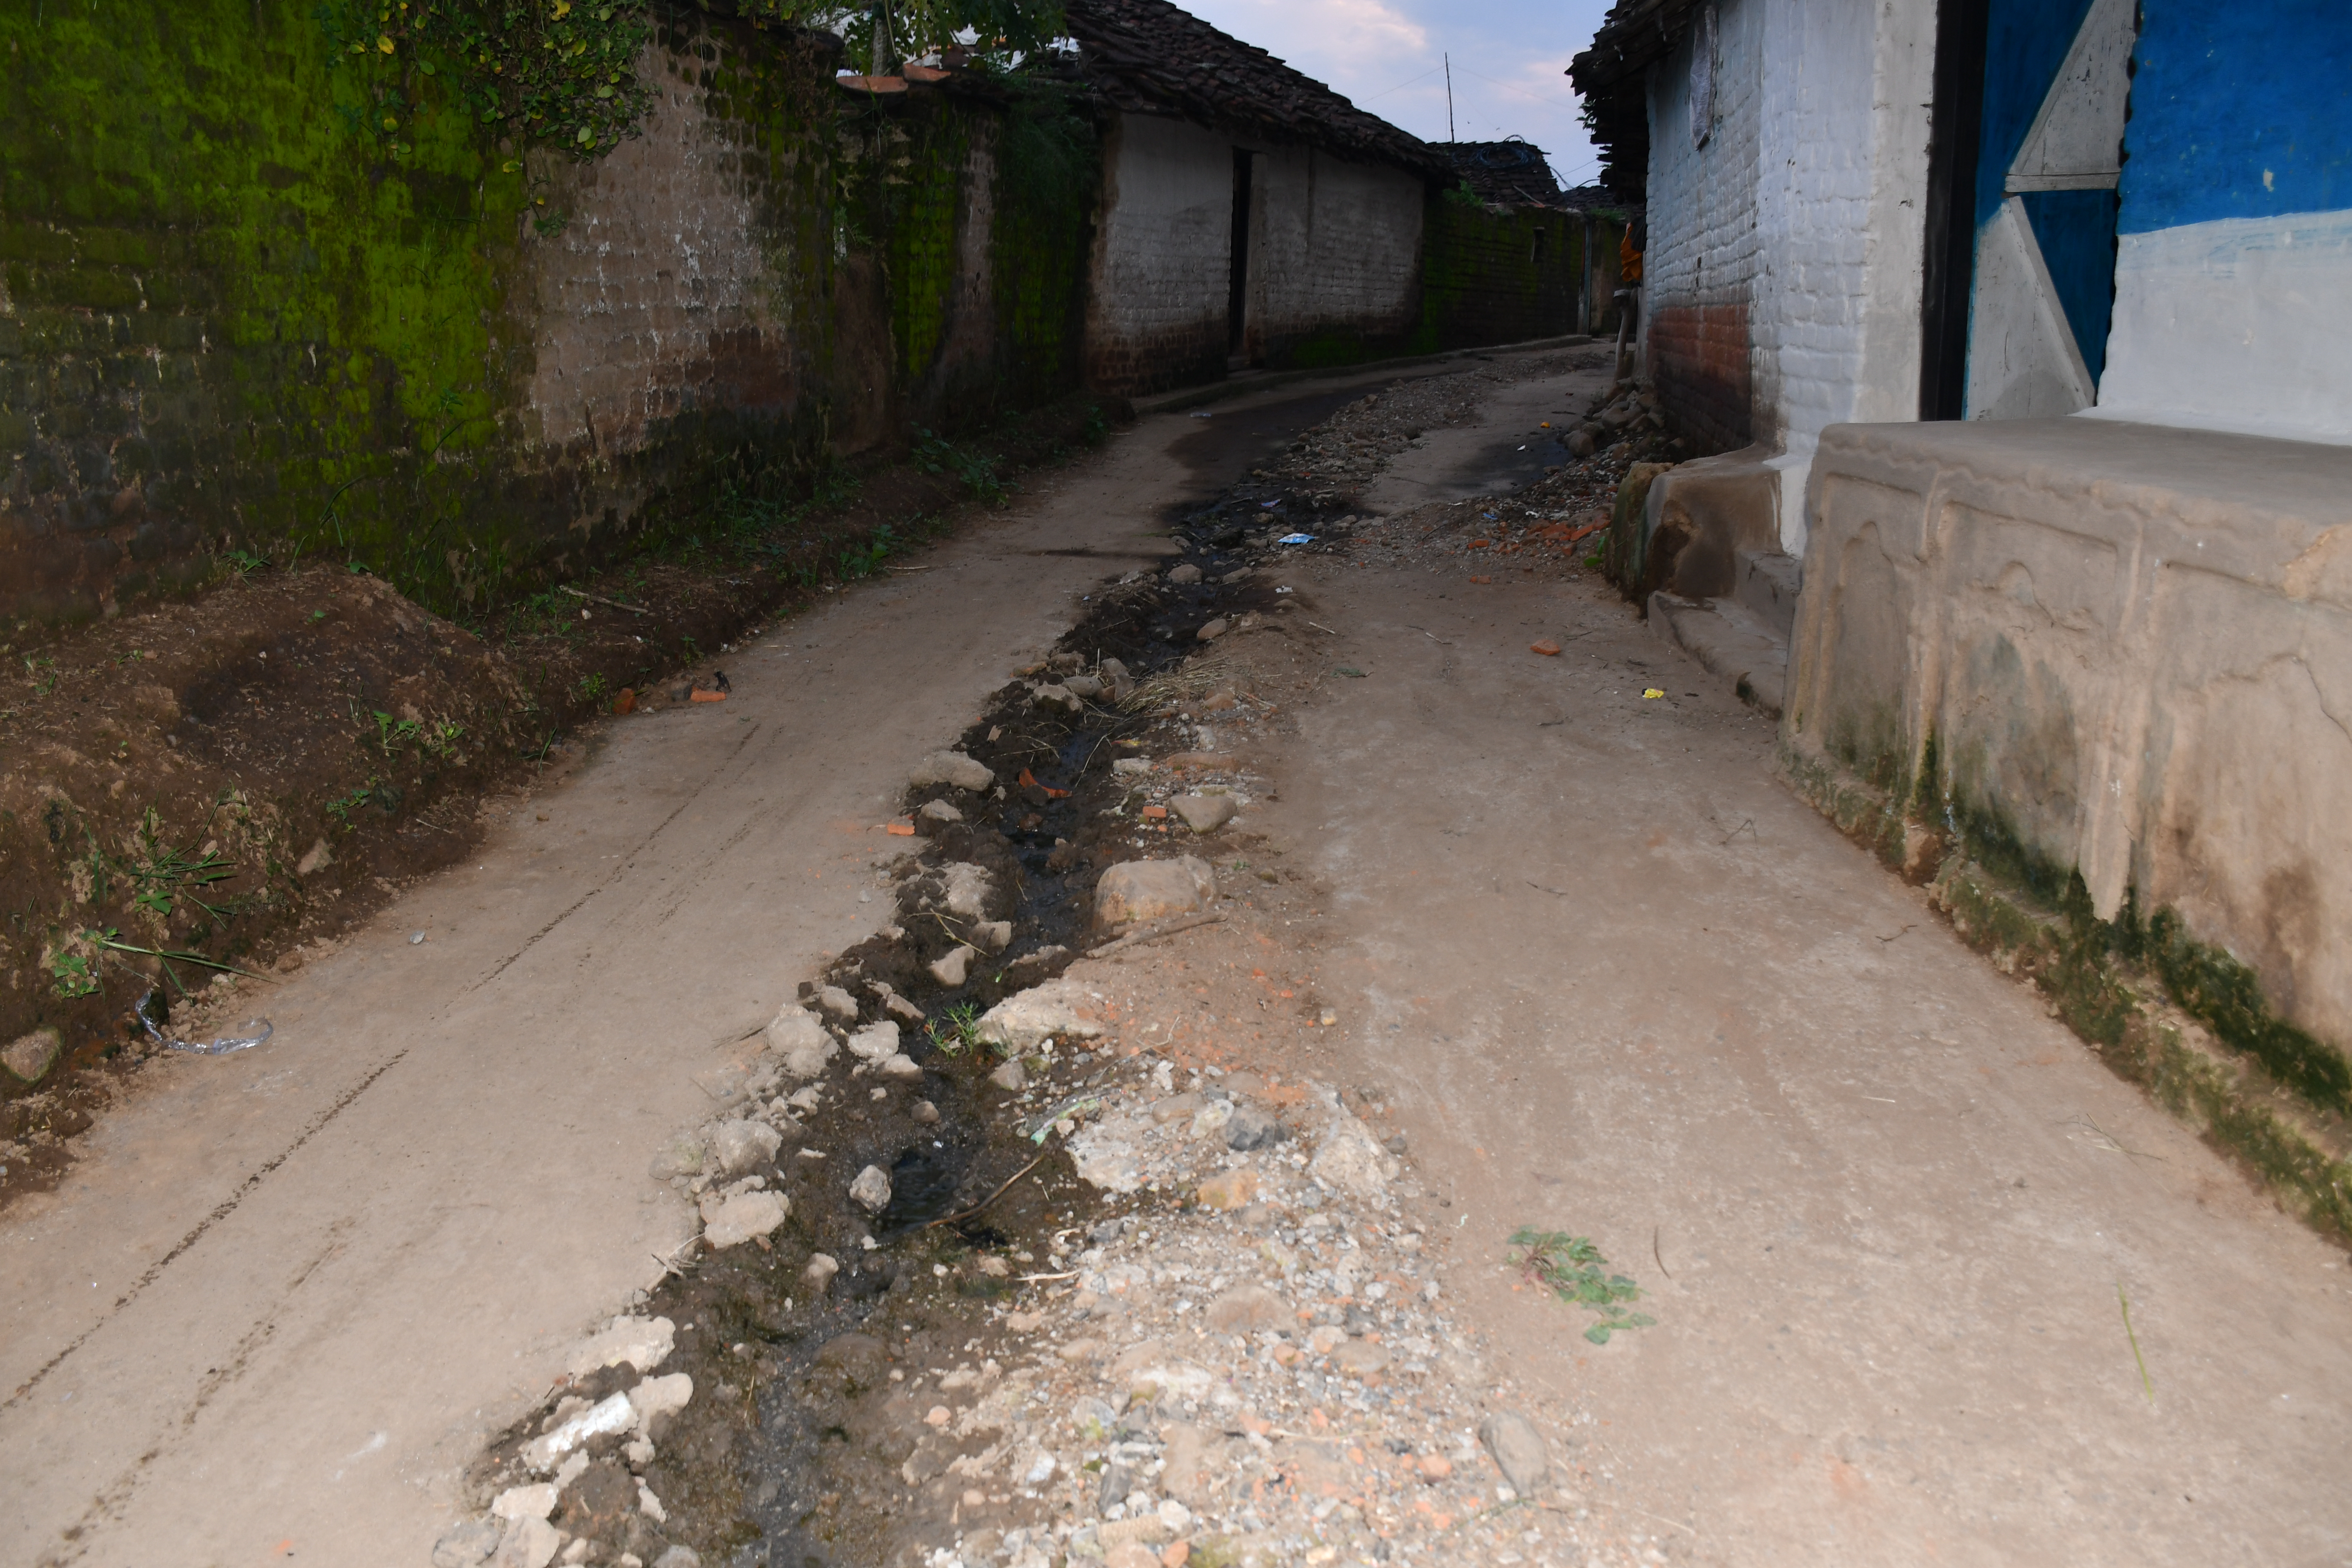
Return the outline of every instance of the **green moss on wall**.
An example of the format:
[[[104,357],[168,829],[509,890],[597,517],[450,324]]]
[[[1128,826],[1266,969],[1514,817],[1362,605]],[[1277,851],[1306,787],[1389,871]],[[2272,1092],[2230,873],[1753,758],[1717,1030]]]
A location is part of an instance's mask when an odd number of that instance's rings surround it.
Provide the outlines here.
[[[1037,405],[1075,387],[1086,226],[1095,193],[1091,145],[1068,181],[1012,191],[1019,232],[995,231],[1000,281],[992,298],[959,300],[960,221],[992,205],[963,189],[1016,94],[922,92],[873,113],[838,89],[823,41],[678,11],[662,25],[649,76],[702,99],[697,142],[664,154],[701,159],[750,208],[771,328],[699,344],[711,374],[613,448],[570,412],[530,404],[545,310],[534,247],[558,247],[598,168],[506,145],[421,70],[342,56],[303,0],[193,0],[173,8],[9,7],[0,17],[7,89],[0,120],[0,609],[47,620],[90,616],[121,598],[198,579],[222,552],[327,552],[391,577],[420,602],[464,617],[540,576],[705,526],[701,514],[721,494],[782,496],[826,468],[841,396],[862,400],[879,381],[885,422]],[[887,277],[887,363],[874,363],[880,332],[843,339],[837,285],[863,252]],[[593,306],[559,326],[602,355]],[[398,127],[374,122],[396,97]]]
[[[1412,346],[1415,352],[1433,352],[1563,335],[1579,331],[1579,294],[1583,283],[1586,224],[1580,216],[1538,208],[1491,208],[1448,190],[1430,200],[1424,214],[1422,319]]]

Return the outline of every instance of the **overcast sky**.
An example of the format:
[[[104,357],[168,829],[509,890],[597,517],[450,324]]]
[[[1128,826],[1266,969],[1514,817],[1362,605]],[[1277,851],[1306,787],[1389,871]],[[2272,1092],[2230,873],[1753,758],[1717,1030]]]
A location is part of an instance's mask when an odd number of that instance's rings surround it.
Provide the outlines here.
[[[1566,186],[1591,183],[1599,167],[1578,116],[1578,102],[1564,73],[1571,57],[1589,45],[1609,0],[1177,0],[1178,4],[1221,29],[1274,54],[1373,112],[1427,141],[1447,140],[1447,103],[1442,58],[1451,54],[1457,139],[1484,142],[1517,134],[1543,148]]]

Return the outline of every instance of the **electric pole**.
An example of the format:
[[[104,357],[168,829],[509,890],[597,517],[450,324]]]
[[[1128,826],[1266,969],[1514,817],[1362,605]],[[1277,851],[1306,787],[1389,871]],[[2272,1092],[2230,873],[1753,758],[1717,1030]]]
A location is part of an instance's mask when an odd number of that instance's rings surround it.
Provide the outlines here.
[[[1450,65],[1450,51],[1443,56],[1444,66],[1448,109],[1449,143],[1456,140],[1454,119],[1454,100],[1451,84]]]

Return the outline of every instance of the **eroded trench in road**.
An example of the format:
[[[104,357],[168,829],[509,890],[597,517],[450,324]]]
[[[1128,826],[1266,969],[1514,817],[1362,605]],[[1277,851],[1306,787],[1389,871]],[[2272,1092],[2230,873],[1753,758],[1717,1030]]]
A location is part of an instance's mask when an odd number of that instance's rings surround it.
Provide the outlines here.
[[[896,897],[893,924],[845,952],[800,989],[813,1009],[829,989],[855,1002],[855,1019],[835,1015],[838,1032],[894,1021],[920,1078],[887,1079],[837,1058],[794,1115],[772,1117],[785,1140],[758,1175],[790,1204],[783,1226],[747,1245],[689,1250],[633,1310],[672,1321],[676,1345],[656,1373],[692,1376],[691,1402],[645,1430],[589,1438],[549,1521],[568,1539],[566,1561],[656,1563],[674,1544],[690,1547],[705,1563],[784,1568],[877,1568],[904,1560],[908,1545],[952,1537],[951,1506],[919,1485],[959,1457],[898,1389],[897,1372],[947,1357],[979,1363],[994,1347],[990,1309],[1031,1277],[1049,1275],[1115,1207],[1077,1179],[1051,1112],[1141,1068],[1122,1053],[1049,1047],[1023,1059],[1031,1116],[1008,1115],[1005,1091],[989,1081],[1003,1062],[968,1026],[982,1009],[1056,976],[1097,940],[1090,922],[1093,885],[1110,864],[1177,846],[1139,834],[1133,775],[1116,762],[1181,750],[1185,662],[1212,622],[1306,615],[1307,603],[1264,567],[1332,542],[1337,498],[1244,484],[1175,524],[1190,581],[1139,571],[1108,583],[1045,660],[1001,689],[955,748],[991,769],[997,784],[982,794],[939,783],[908,789],[901,808],[919,837],[888,862]],[[639,1381],[626,1363],[569,1379],[485,1454],[469,1479],[483,1503],[510,1486],[546,1479],[520,1458],[529,1441]],[[846,1195],[850,1178],[870,1163],[890,1174],[889,1202],[871,1215]],[[981,867],[986,891],[950,908],[949,867]],[[798,1092],[793,1084],[753,1081],[737,1116]],[[972,949],[961,984],[947,984],[932,966],[960,949]],[[829,1281],[808,1277],[819,1254],[839,1264]],[[674,1176],[690,1196],[722,1178]],[[999,948],[988,928],[1002,921],[1015,933]],[[1083,696],[1040,700],[1040,686]],[[1317,543],[1279,542],[1305,531]]]

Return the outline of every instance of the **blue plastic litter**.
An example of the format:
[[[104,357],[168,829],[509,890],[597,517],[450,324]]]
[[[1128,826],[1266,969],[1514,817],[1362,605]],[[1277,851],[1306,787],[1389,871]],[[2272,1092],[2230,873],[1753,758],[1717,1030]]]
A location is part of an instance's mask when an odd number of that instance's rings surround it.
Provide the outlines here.
[[[1286,545],[1302,545],[1313,542],[1315,536],[1302,532],[1295,532],[1277,539],[1276,543]]]

